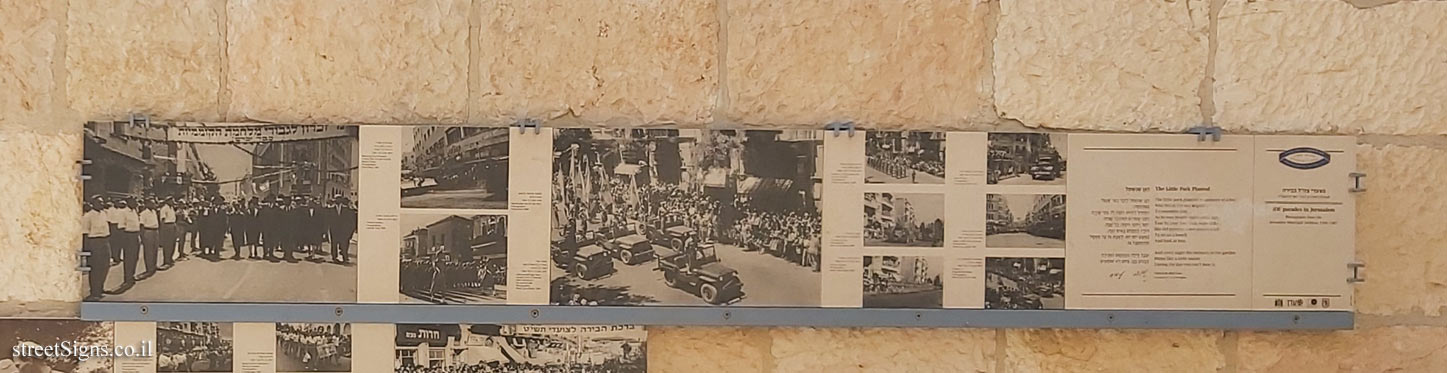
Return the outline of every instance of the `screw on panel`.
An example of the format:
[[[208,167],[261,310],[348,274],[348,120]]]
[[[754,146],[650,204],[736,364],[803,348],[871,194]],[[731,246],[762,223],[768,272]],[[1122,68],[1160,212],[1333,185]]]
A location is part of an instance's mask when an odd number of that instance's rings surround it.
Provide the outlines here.
[[[1108,323],[1114,323],[1116,317],[1115,316],[1113,313],[1107,315],[1107,319]]]
[[[334,309],[334,313],[336,317],[340,317],[343,315],[344,311],[342,307],[337,307]]]
[[[728,320],[731,319],[732,313],[731,315],[731,311],[726,311],[724,312],[723,312],[722,316],[724,320]]]
[[[1292,322],[1294,324],[1299,324],[1301,317],[1299,314],[1295,314],[1297,315],[1293,315]]]
[[[540,315],[540,310],[539,310],[535,308],[530,311],[530,316],[535,319],[539,317]]]
[[[918,311],[915,315],[915,319],[918,321],[922,320],[923,316],[923,314],[919,312]]]
[[[141,314],[143,315],[147,315],[149,313],[149,309],[147,305],[141,305],[139,309]]]

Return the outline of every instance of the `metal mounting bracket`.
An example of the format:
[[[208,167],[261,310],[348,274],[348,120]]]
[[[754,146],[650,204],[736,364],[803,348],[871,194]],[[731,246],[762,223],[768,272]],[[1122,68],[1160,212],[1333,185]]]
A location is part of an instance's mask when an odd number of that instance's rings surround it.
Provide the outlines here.
[[[1201,126],[1196,126],[1186,130],[1186,133],[1197,135],[1198,141],[1202,142],[1206,141],[1207,136],[1209,136],[1213,142],[1219,142],[1222,135],[1222,131],[1221,127],[1212,125],[1205,125]]]
[[[1363,180],[1367,175],[1361,172],[1353,172],[1348,175],[1352,180],[1352,187],[1349,188],[1349,192],[1357,193],[1366,191]]]
[[[525,133],[528,128],[532,129],[534,134],[540,134],[541,130],[540,131],[541,126],[540,121],[536,119],[522,119],[511,125],[513,127],[517,128],[519,134]]]
[[[845,121],[843,122],[833,122],[826,125],[825,128],[833,133],[833,137],[838,137],[842,131],[847,131],[849,137],[855,137],[855,123],[851,121]]]
[[[1366,279],[1364,269],[1366,265],[1358,261],[1354,261],[1347,264],[1348,267],[1351,271],[1351,276],[1347,280],[1348,283],[1359,283],[1366,282]]]

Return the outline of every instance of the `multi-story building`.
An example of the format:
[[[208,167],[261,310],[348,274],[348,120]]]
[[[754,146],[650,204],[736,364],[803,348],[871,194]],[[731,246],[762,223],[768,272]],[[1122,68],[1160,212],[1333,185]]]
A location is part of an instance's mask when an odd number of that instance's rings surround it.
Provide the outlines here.
[[[220,332],[218,323],[206,322],[163,322],[156,325],[157,346],[169,351],[188,351],[194,347],[209,346],[220,343]]]
[[[987,194],[986,199],[986,212],[987,234],[1003,233],[1009,230],[1014,221],[1013,215],[1009,209],[1008,204],[1003,196],[998,194]]]
[[[404,155],[404,169],[416,177],[430,178],[447,187],[482,187],[491,191],[504,192],[506,188],[507,160],[510,149],[508,140],[510,135],[506,128],[424,126],[413,129],[413,144],[408,153]]]
[[[1065,232],[1066,197],[1062,194],[1037,195],[1032,210],[1028,214],[1025,222],[1027,231],[1033,235],[1063,239]]]
[[[412,259],[427,257],[457,261],[488,260],[506,256],[506,217],[495,215],[480,215],[469,218],[455,215],[450,215],[424,227],[416,229],[404,236],[402,246],[403,258]]]
[[[173,197],[195,197],[215,194],[219,187],[216,183],[209,167],[199,156],[193,144],[164,141],[165,135],[163,127],[138,127],[127,121],[89,122],[84,126],[84,156],[93,163],[85,167],[85,171],[91,178],[83,183],[86,195],[139,196],[147,193],[158,196]]]
[[[354,136],[328,139],[288,142],[262,143],[256,144],[253,153],[251,181],[258,195],[265,197],[280,195],[308,195],[324,199],[339,195],[356,202],[358,141]]]

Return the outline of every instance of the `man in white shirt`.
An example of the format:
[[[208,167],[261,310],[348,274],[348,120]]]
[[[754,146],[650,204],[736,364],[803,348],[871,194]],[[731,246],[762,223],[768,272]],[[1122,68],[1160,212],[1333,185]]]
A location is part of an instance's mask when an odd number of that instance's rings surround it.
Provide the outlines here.
[[[100,209],[106,215],[110,232],[110,236],[111,262],[118,265],[123,259],[122,250],[125,246],[121,243],[122,237],[120,230],[119,224],[124,218],[120,208],[116,205],[123,202],[123,200],[114,200],[106,199],[104,207]]]
[[[82,217],[84,240],[83,248],[89,253],[87,262],[90,269],[87,273],[90,288],[84,301],[99,301],[103,296],[105,281],[109,271],[111,251],[109,246],[110,228],[106,214],[99,209],[103,206],[103,200],[97,196],[84,205],[84,212]]]
[[[165,270],[169,268],[173,265],[173,257],[175,253],[175,248],[177,240],[177,215],[171,198],[167,197],[162,203],[158,211],[160,223],[159,236],[159,243],[161,250],[161,263],[159,270]]]
[[[135,272],[139,259],[139,236],[141,228],[139,214],[131,208],[132,204],[130,200],[123,200],[116,205],[118,218],[117,222],[119,239],[112,244],[120,243],[124,272],[123,284],[110,294],[118,294],[123,293],[134,286]]]
[[[141,257],[144,261],[145,271],[138,276],[137,280],[142,280],[153,276],[156,271],[159,242],[159,232],[160,224],[158,211],[153,200],[147,199],[140,201],[138,218],[140,226]]]

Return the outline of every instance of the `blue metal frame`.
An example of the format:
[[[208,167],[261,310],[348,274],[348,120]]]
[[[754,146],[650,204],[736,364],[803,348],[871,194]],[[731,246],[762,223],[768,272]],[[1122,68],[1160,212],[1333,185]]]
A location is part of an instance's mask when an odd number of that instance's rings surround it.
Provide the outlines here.
[[[1351,329],[1354,325],[1354,313],[1345,311],[1178,311],[1154,310],[1022,310],[801,308],[636,306],[616,307],[488,305],[322,304],[184,303],[132,303],[89,302],[81,304],[82,319],[120,321],[323,322],[392,323],[593,324],[733,326],[885,327],[1048,328],[1094,328],[1312,330]]]

